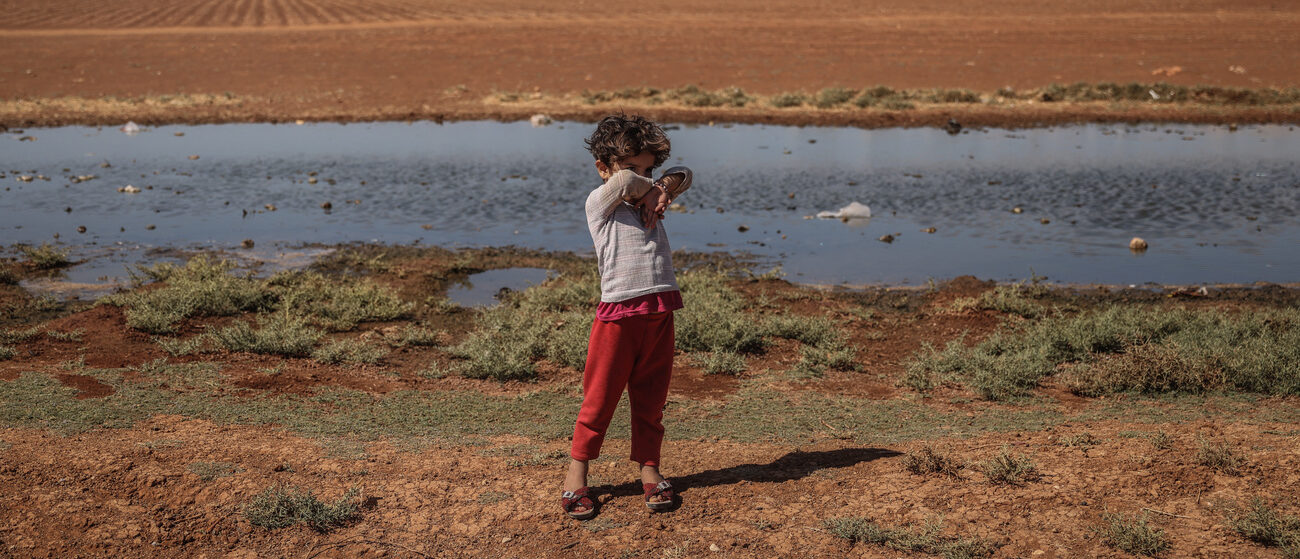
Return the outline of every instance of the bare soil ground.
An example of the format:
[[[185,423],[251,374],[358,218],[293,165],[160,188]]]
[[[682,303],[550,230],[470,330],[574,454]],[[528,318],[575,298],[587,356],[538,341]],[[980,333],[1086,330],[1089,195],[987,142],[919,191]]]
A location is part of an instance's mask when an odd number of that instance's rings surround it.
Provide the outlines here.
[[[562,516],[557,500],[581,373],[546,361],[536,382],[498,382],[424,373],[452,363],[449,345],[468,335],[477,311],[429,308],[416,315],[442,332],[439,345],[397,348],[374,365],[328,365],[303,358],[225,352],[172,356],[149,335],[128,327],[121,309],[110,305],[40,305],[16,286],[0,286],[14,356],[0,364],[0,551],[14,557],[896,557],[902,552],[832,536],[824,520],[860,516],[888,526],[916,526],[942,518],[944,533],[994,545],[993,557],[1125,557],[1099,537],[1105,513],[1143,514],[1168,536],[1170,557],[1280,556],[1229,529],[1229,519],[1258,496],[1285,513],[1300,510],[1300,443],[1295,397],[1219,396],[1081,398],[1050,384],[1022,403],[984,403],[962,388],[943,388],[925,397],[899,385],[908,358],[926,343],[977,342],[1016,317],[989,310],[956,310],[954,300],[982,295],[995,285],[966,277],[936,288],[831,292],[798,287],[775,279],[736,279],[730,284],[745,298],[781,315],[830,316],[857,348],[858,372],[828,371],[823,378],[795,378],[786,373],[800,357],[795,342],[783,339],[736,376],[705,375],[695,360],[679,354],[671,391],[664,471],[682,491],[682,506],[670,513],[650,514],[641,503],[625,432],[613,435],[591,473],[601,513],[585,523]],[[494,267],[585,265],[574,257],[490,249],[465,256],[429,249],[403,253],[368,276],[414,302],[434,297],[465,273]],[[1239,311],[1294,307],[1300,295],[1296,287],[1217,288],[1206,298],[1143,290],[1056,289],[1044,300],[1080,308],[1122,303]],[[353,487],[361,489],[359,516],[326,534],[300,524],[274,531],[251,524],[243,513],[255,496],[275,484],[292,484],[330,501]],[[403,418],[360,409],[405,397],[411,417],[429,417],[417,407],[469,401],[470,425],[440,420],[376,433],[375,424],[402,425]],[[1034,460],[1039,476],[1014,485],[993,485],[979,465],[1004,450]],[[926,443],[966,466],[955,476],[910,474],[904,459]],[[1197,458],[1206,441],[1225,443],[1243,462],[1238,472],[1219,471]],[[402,322],[364,324],[346,337],[375,340]],[[237,318],[186,319],[181,337],[229,323]],[[321,423],[351,420],[333,433],[293,417],[322,407]],[[159,409],[159,399],[179,401],[176,413],[138,415],[132,409]],[[302,410],[271,420],[260,414],[279,407]],[[737,407],[758,410],[739,423],[728,414]],[[7,264],[19,278],[37,273],[21,264]]]
[[[1257,88],[1300,86],[1299,7],[1276,1],[1134,2],[1107,0],[1044,3],[1023,0],[890,2],[841,0],[753,2],[600,2],[279,0],[123,1],[108,7],[82,0],[37,2],[0,1],[0,125],[115,124],[130,118],[148,123],[312,120],[519,119],[541,111],[558,117],[591,120],[617,106],[594,107],[570,101],[579,92],[644,86],[673,88],[694,84],[709,90],[735,86],[759,96],[832,87],[963,88],[989,93],[1005,86],[1021,90],[1057,83],[1146,82]],[[637,108],[662,120],[878,126],[937,125],[952,117],[974,124],[1008,126],[1090,121],[1297,122],[1294,107],[1057,104],[1008,107],[973,104],[901,111],[847,111],[761,106],[739,109],[668,106]],[[543,92],[549,101],[525,107],[490,103],[497,92]]]

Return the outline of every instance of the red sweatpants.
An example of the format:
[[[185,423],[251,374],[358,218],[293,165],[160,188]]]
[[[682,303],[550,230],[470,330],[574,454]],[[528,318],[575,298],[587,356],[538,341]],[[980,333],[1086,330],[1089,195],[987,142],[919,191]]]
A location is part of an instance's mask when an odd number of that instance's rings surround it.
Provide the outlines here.
[[[624,389],[628,392],[631,408],[631,460],[645,465],[658,466],[664,431],[662,418],[671,376],[674,351],[673,312],[632,316],[609,322],[595,320],[592,329],[583,381],[584,398],[574,430],[571,457],[582,462],[597,458],[607,429]]]

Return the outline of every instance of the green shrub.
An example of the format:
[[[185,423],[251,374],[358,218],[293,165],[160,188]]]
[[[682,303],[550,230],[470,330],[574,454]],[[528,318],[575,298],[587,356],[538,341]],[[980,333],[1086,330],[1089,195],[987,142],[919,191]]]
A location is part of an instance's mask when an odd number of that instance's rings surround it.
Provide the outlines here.
[[[1214,442],[1201,438],[1196,459],[1198,464],[1209,467],[1221,473],[1236,476],[1241,474],[1241,469],[1245,464],[1246,460],[1236,453],[1228,443],[1220,441]]]
[[[1220,389],[1281,395],[1300,394],[1300,308],[1230,314],[1220,311],[1113,306],[1070,316],[1054,316],[1004,328],[973,348],[951,343],[942,352],[926,345],[909,360],[904,383],[923,391],[945,382],[962,382],[974,388],[982,397],[997,400],[1024,395],[1044,378],[1063,368],[1065,383],[1083,395],[1128,391],[1157,392],[1199,392]]]
[[[173,356],[182,356],[205,352],[204,347],[211,336],[206,335],[199,335],[186,339],[182,339],[155,337],[154,340],[164,351]]]
[[[1169,544],[1164,532],[1148,525],[1146,515],[1141,515],[1130,518],[1120,514],[1112,514],[1108,513],[1103,515],[1104,526],[1099,530],[1105,542],[1112,547],[1133,554],[1151,556],[1155,556],[1168,549]]]
[[[392,345],[396,347],[419,346],[433,346],[438,345],[439,332],[423,327],[412,324],[404,324],[400,330],[386,336],[387,341]]]
[[[1008,448],[1004,447],[998,454],[988,461],[981,463],[981,469],[991,483],[998,485],[1019,485],[1025,482],[1034,480],[1038,478],[1038,473],[1035,465],[1029,457],[1012,455]]]
[[[823,520],[823,526],[831,535],[847,540],[851,543],[868,543],[906,552],[917,552],[940,556],[946,559],[974,559],[992,556],[995,549],[992,544],[979,540],[947,536],[942,535],[942,525],[936,520],[929,521],[917,530],[910,527],[892,528],[884,527],[863,517],[846,517]]]
[[[243,515],[251,524],[268,529],[280,529],[302,521],[318,532],[326,533],[350,520],[357,515],[359,506],[357,501],[360,491],[356,489],[351,489],[338,499],[330,503],[323,503],[309,491],[303,491],[293,486],[275,485],[265,490],[250,501],[243,509]]]
[[[861,108],[877,106],[886,100],[895,98],[898,95],[896,91],[891,88],[883,86],[878,86],[865,89],[853,100],[853,104]]]
[[[68,250],[58,248],[47,243],[43,243],[38,247],[33,247],[29,245],[17,245],[18,250],[24,255],[34,268],[41,270],[55,269],[68,266],[72,263],[68,258],[69,254]]]
[[[825,316],[815,317],[782,314],[772,316],[765,321],[763,335],[799,341],[804,344],[821,347],[826,345],[839,343],[843,335],[833,321]]]
[[[677,279],[687,306],[675,315],[677,348],[685,352],[709,352],[724,351],[742,354],[754,354],[762,352],[769,343],[754,316],[744,310],[744,299],[726,284],[726,277],[720,271],[694,270],[679,274]]]
[[[779,108],[784,108],[800,106],[804,104],[808,101],[808,96],[801,93],[782,93],[773,96],[768,99],[768,103],[774,107]]]
[[[323,336],[324,332],[310,326],[304,319],[285,313],[276,313],[267,317],[258,317],[258,328],[253,328],[249,322],[241,321],[212,333],[213,340],[222,347],[230,351],[293,356],[307,356],[317,341]]]
[[[312,351],[312,358],[319,362],[327,364],[375,364],[387,353],[384,349],[372,346],[362,341],[349,339],[332,341]]]
[[[906,454],[903,461],[904,467],[907,471],[918,475],[941,474],[953,477],[960,478],[960,470],[965,467],[959,460],[939,451],[932,444],[925,444]]]
[[[746,368],[746,361],[743,356],[724,351],[718,351],[701,358],[702,365],[706,374],[738,375],[744,372]]]
[[[1300,517],[1293,515],[1280,515],[1259,498],[1255,498],[1252,502],[1251,509],[1243,514],[1235,514],[1229,518],[1229,524],[1237,533],[1251,541],[1270,547],[1280,547],[1284,558],[1291,559],[1300,558]]]
[[[0,361],[7,360],[12,358],[16,355],[16,351],[13,347],[5,346],[0,346]]]
[[[311,317],[313,323],[333,331],[346,331],[355,328],[357,324],[363,322],[392,320],[409,314],[413,306],[390,291],[367,280],[356,279],[344,282],[326,277],[318,272],[281,272],[268,281],[269,285],[280,289],[277,309],[291,311]]]
[[[678,102],[688,106],[701,107],[717,107],[721,106],[742,107],[754,99],[747,95],[740,88],[731,87],[715,92],[705,91],[694,85],[689,85],[681,88],[666,91],[664,95],[666,99]]]
[[[815,107],[822,108],[829,108],[846,103],[853,99],[857,92],[855,90],[839,87],[829,87],[821,90],[813,96],[812,102]]]
[[[800,351],[802,361],[807,361],[807,367],[821,369],[828,368],[839,371],[854,371],[859,370],[861,366],[857,357],[857,347],[849,346],[837,341],[833,343],[827,343],[820,346],[803,346]]]
[[[166,283],[163,287],[146,290],[138,290],[106,298],[109,303],[125,307],[127,326],[153,334],[165,334],[175,331],[175,323],[185,318],[204,316],[226,316],[267,308],[272,301],[259,282],[248,276],[238,277],[229,275],[235,264],[226,260],[212,261],[201,255],[191,259],[183,268],[167,263],[138,270],[146,276]]]

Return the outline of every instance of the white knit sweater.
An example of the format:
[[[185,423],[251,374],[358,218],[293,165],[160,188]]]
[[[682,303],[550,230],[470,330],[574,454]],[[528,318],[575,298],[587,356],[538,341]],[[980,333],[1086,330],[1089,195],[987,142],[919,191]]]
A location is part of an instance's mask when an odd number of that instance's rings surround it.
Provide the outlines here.
[[[653,187],[653,180],[637,175],[630,170],[622,170],[615,173],[603,184],[590,193],[586,202],[586,217],[594,244],[601,281],[601,302],[617,302],[648,294],[677,290],[666,229],[661,221],[653,230],[646,229],[633,205]],[[664,171],[663,176],[681,172],[686,177],[676,187],[669,190],[669,197],[674,200],[692,185],[692,172],[687,167],[673,167]]]

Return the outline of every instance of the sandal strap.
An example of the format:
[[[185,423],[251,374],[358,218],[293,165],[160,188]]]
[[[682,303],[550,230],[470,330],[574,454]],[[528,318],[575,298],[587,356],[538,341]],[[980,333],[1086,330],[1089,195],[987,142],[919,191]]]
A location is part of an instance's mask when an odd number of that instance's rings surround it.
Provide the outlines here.
[[[647,498],[667,493],[667,494],[671,496],[673,492],[673,488],[668,480],[664,480],[655,485],[648,484],[643,484],[645,492]]]
[[[594,508],[594,501],[589,497],[589,487],[583,487],[575,491],[564,491],[562,494],[562,505],[565,511],[570,511],[577,506],[584,506],[588,508]],[[582,503],[585,499],[586,503]]]

